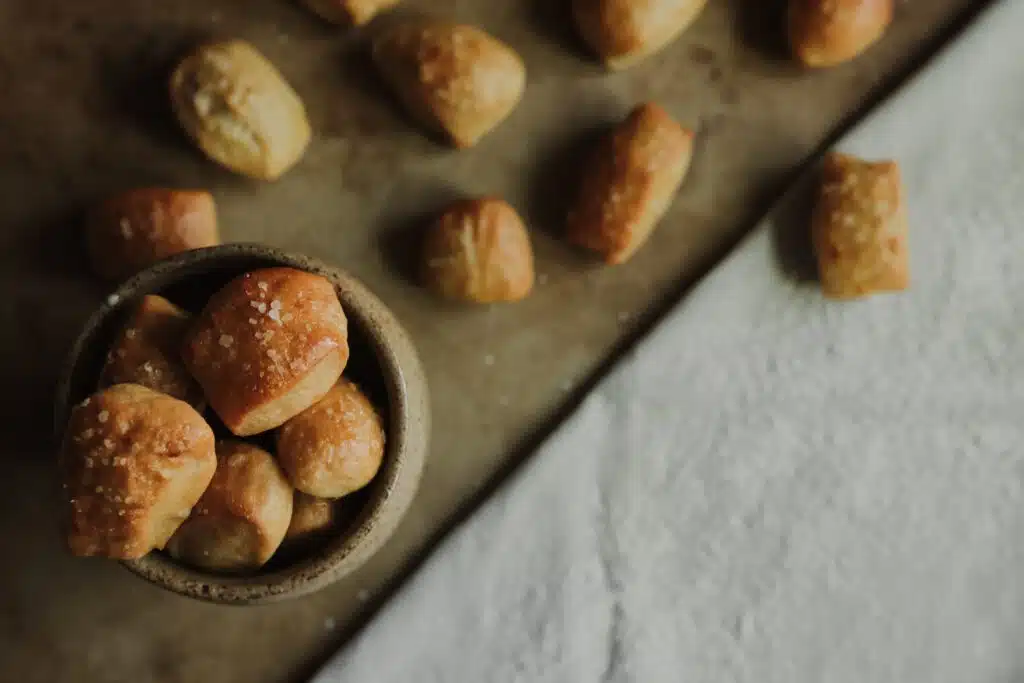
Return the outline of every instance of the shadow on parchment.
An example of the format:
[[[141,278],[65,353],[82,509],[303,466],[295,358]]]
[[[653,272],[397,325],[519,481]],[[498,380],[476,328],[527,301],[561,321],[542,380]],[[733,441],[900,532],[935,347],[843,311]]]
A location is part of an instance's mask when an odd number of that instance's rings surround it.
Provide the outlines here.
[[[55,451],[57,444],[52,428],[52,407],[57,381],[75,336],[102,297],[113,286],[98,280],[91,274],[84,247],[83,216],[81,210],[64,208],[41,220],[31,235],[31,242],[25,245],[26,267],[46,277],[43,281],[12,294],[6,325],[12,328],[7,341],[14,347],[0,364],[0,380],[7,386],[17,387],[19,399],[4,408],[10,423],[4,437],[25,449]],[[74,283],[75,300],[64,298],[57,303],[53,298],[67,292],[68,283]]]
[[[581,170],[586,169],[606,138],[613,125],[596,123],[587,127],[576,130],[572,136],[550,151],[528,178],[526,203],[524,212],[531,226],[536,228],[557,240],[562,240],[565,234],[567,217],[580,192]]]
[[[10,600],[0,611],[0,620],[19,625],[34,623],[29,611],[40,607],[29,595],[43,581],[38,568],[59,574],[64,566],[59,543],[59,491],[55,464],[60,441],[54,430],[53,409],[57,381],[72,341],[102,295],[103,287],[89,276],[82,247],[80,213],[59,208],[49,216],[17,229],[21,234],[30,233],[30,241],[19,245],[18,257],[24,261],[5,263],[15,274],[4,293],[7,301],[0,311],[0,325],[5,330],[0,345],[0,385],[8,389],[2,404],[4,419],[4,447],[0,453],[0,559],[0,580],[7,588],[5,599],[21,590],[25,600]],[[33,647],[34,638],[28,636],[18,647]],[[21,268],[33,274],[29,278],[16,277]],[[47,580],[64,580],[63,576],[51,575]],[[0,625],[5,634],[14,632]]]
[[[733,0],[734,12],[737,18],[738,30],[743,42],[751,47],[764,57],[774,61],[788,60],[790,53],[788,42],[788,32],[786,28],[788,0]]]
[[[342,135],[352,139],[363,137],[379,139],[408,131],[408,122],[392,100],[392,93],[380,75],[372,55],[372,35],[353,34],[341,45],[336,59],[331,59],[330,68],[320,74],[321,82],[317,85],[325,89],[330,88],[329,106],[313,123],[320,135]],[[382,27],[374,23],[373,28],[379,32]]]
[[[119,42],[105,49],[100,59],[105,114],[113,120],[123,119],[128,127],[143,130],[150,136],[168,146],[198,154],[185,135],[175,117],[169,101],[170,77],[178,63],[200,44],[214,37],[210,34],[191,31],[160,30],[147,31],[145,36],[138,36],[130,43]]]
[[[572,0],[530,0],[528,7],[529,16],[532,26],[537,34],[577,56],[582,60],[594,61],[592,50],[584,41],[577,30],[572,8]]]
[[[84,233],[85,211],[76,208],[61,210],[43,221],[33,233],[34,241],[28,251],[35,267],[43,274],[65,278],[72,277],[92,282],[86,254]],[[98,290],[102,289],[101,285],[94,283]]]
[[[811,237],[810,222],[817,194],[818,181],[817,164],[813,164],[786,193],[769,217],[776,260],[784,273],[789,277],[800,283],[808,283],[817,281],[817,267]]]
[[[388,201],[386,205],[398,207],[381,217],[378,235],[378,244],[387,266],[410,284],[417,287],[420,283],[420,257],[426,233],[449,205],[459,200],[468,198],[468,194],[449,184],[430,180],[416,179],[408,183],[400,182],[392,192],[395,201]]]

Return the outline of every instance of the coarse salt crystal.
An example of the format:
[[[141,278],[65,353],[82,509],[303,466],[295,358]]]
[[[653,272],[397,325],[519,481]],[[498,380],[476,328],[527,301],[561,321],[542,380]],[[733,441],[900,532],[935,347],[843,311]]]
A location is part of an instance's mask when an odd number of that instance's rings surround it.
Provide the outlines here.
[[[230,348],[234,341],[230,335],[222,334],[219,339],[219,345],[225,348]]]
[[[109,306],[113,306],[117,304],[120,300],[120,296],[116,294],[112,294],[107,297],[106,301]]]
[[[109,417],[109,411],[103,410],[98,414],[97,418],[100,423],[106,423]]]

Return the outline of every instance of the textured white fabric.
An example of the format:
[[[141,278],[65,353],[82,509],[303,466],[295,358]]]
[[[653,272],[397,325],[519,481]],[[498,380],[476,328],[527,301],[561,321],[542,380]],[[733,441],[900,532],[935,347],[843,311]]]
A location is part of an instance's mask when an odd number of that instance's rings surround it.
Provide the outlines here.
[[[851,303],[827,303],[813,285],[796,283],[780,269],[774,234],[785,211],[777,211],[606,378],[520,472],[444,543],[371,624],[316,677],[317,683],[686,681],[767,683],[880,682],[1014,683],[1024,676],[1024,251],[1024,0],[1002,0],[987,11],[962,38],[838,146],[848,152],[901,161],[911,217],[912,290]]]

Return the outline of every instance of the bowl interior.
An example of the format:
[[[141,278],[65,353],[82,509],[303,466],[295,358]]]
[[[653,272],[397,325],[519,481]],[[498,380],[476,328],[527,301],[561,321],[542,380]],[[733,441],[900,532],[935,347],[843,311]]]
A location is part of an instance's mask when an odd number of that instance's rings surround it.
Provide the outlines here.
[[[177,563],[158,550],[139,560],[124,562],[129,569],[160,585],[194,597],[221,602],[248,603],[311,592],[358,565],[368,553],[363,551],[388,524],[386,505],[389,495],[402,484],[408,410],[405,369],[389,342],[389,335],[404,334],[375,297],[344,273],[309,258],[258,245],[227,245],[185,253],[161,263],[125,282],[92,317],[74,347],[58,391],[55,432],[61,438],[71,407],[96,391],[98,379],[110,345],[138,300],[146,294],[159,294],[192,313],[198,313],[213,293],[236,276],[259,268],[287,266],[321,274],[333,282],[348,318],[350,357],[344,375],[361,386],[382,416],[387,437],[385,455],[380,471],[368,487],[338,501],[343,522],[337,535],[306,551],[278,554],[258,573],[241,576],[225,576],[198,571]],[[219,438],[233,436],[209,408],[204,414]],[[272,432],[248,439],[274,452]],[[406,469],[404,476],[419,475]]]

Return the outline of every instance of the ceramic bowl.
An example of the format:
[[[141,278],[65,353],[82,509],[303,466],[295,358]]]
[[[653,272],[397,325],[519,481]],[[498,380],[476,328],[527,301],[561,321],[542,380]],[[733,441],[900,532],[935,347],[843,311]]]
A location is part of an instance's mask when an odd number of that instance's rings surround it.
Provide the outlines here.
[[[366,562],[394,531],[412,501],[421,476],[428,445],[429,415],[427,386],[418,356],[406,332],[378,298],[347,273],[308,257],[260,245],[232,244],[187,252],[154,265],[122,284],[90,318],[74,345],[58,387],[55,412],[55,432],[61,439],[71,408],[96,390],[98,376],[110,343],[136,300],[147,294],[160,294],[191,311],[198,312],[208,298],[230,279],[254,269],[278,266],[292,267],[321,275],[332,281],[349,320],[350,361],[344,374],[359,383],[381,411],[386,424],[387,444],[381,471],[367,488],[343,499],[349,522],[337,535],[303,556],[280,559],[276,557],[259,573],[245,576],[223,576],[190,569],[158,551],[123,564],[138,576],[176,593],[206,601],[231,604],[259,604],[310,594],[345,576]]]

